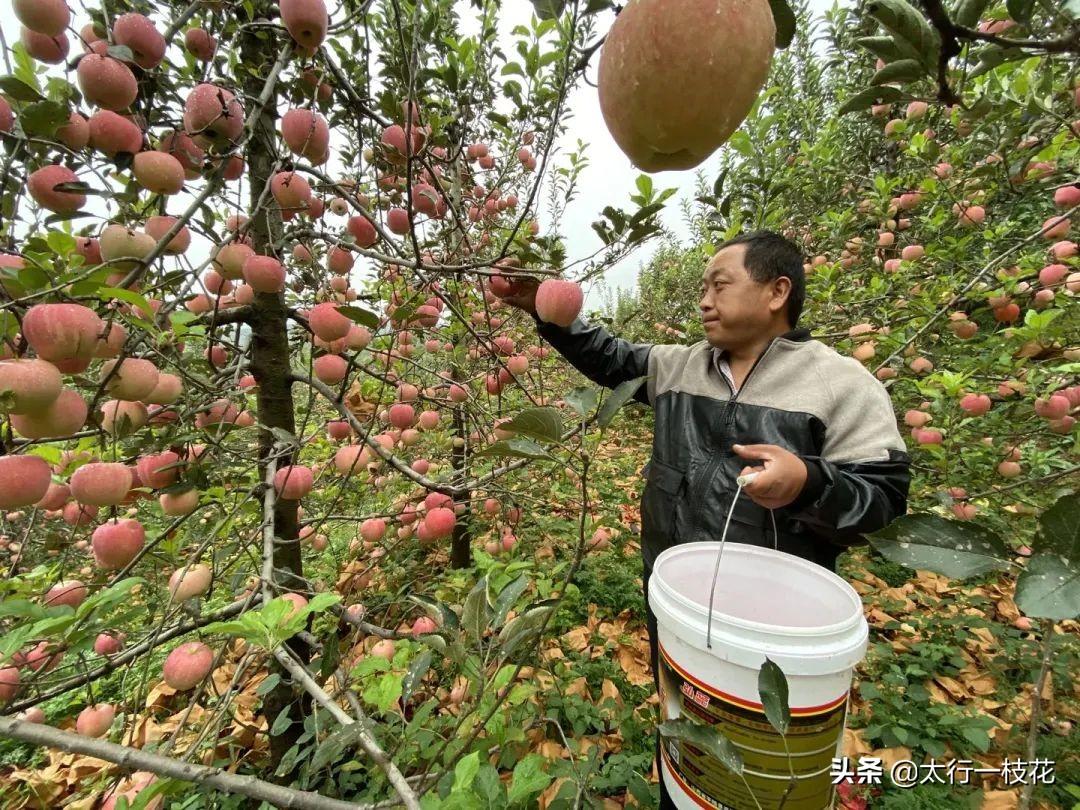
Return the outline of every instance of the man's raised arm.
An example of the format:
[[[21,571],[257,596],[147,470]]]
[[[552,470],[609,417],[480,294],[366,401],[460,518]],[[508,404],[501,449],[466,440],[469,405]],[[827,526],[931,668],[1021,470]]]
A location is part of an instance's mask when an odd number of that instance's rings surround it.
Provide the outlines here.
[[[577,317],[567,328],[541,321],[536,313],[535,296],[538,282],[529,278],[511,281],[511,293],[500,297],[507,303],[529,313],[536,323],[538,334],[546,340],[581,373],[591,381],[604,387],[613,388],[626,381],[649,374],[649,355],[654,344],[637,344],[615,337],[601,326],[587,324]],[[648,385],[642,385],[635,394],[635,400],[648,405]]]

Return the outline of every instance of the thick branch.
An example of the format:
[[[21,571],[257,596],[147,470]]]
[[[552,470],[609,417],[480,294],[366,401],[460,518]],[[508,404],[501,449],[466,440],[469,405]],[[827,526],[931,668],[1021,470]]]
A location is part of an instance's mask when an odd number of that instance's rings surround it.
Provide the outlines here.
[[[60,730],[49,725],[32,723],[0,716],[0,735],[32,744],[94,757],[135,770],[142,770],[267,802],[274,806],[302,810],[365,810],[373,805],[351,803],[277,785],[248,776],[237,776],[222,769],[189,763],[90,737]]]

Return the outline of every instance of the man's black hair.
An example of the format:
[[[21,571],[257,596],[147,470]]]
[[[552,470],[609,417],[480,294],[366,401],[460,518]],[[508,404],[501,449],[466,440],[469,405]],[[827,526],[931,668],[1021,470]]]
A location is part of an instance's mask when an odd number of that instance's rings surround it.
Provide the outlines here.
[[[750,277],[757,283],[769,283],[782,276],[788,277],[791,282],[786,311],[789,327],[795,328],[801,315],[805,299],[805,277],[802,253],[795,243],[779,234],[771,231],[762,230],[737,236],[721,244],[717,250],[741,244],[746,246],[743,263]]]

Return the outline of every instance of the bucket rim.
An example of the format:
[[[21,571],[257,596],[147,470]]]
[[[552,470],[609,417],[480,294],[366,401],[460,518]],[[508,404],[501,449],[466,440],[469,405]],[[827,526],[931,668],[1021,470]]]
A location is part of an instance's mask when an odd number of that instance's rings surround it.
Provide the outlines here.
[[[662,565],[680,554],[690,553],[692,547],[713,546],[719,549],[721,541],[699,541],[678,544],[664,551],[656,558],[650,578],[650,584],[655,581],[667,596],[706,621],[711,611],[712,617],[733,626],[774,636],[796,636],[817,637],[840,634],[851,630],[861,622],[865,622],[862,599],[850,584],[836,573],[810,561],[789,553],[750,544],[727,541],[723,545],[733,547],[739,554],[748,554],[779,559],[802,566],[810,573],[830,582],[850,600],[853,610],[849,618],[830,624],[811,627],[801,627],[761,622],[737,617],[714,608],[711,610],[684,596],[669,586],[662,576],[657,576]]]

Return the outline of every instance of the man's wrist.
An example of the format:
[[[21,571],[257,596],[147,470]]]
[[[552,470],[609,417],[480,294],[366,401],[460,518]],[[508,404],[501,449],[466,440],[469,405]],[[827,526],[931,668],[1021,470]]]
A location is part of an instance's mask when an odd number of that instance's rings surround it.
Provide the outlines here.
[[[804,509],[817,501],[823,492],[826,484],[826,479],[818,459],[798,456],[805,466],[807,475],[801,491],[794,501],[787,508],[796,512]]]

